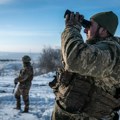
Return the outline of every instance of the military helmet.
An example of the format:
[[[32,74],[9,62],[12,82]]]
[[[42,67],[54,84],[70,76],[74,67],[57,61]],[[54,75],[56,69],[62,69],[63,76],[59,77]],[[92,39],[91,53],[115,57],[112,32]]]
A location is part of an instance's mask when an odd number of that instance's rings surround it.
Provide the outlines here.
[[[30,62],[31,60],[31,58],[27,55],[26,55],[22,57],[22,61],[25,62]]]
[[[118,18],[116,14],[111,11],[107,11],[109,12],[104,12],[98,13],[92,16],[91,19],[92,19],[96,22],[101,26],[105,28],[105,30],[106,28],[108,32],[112,35],[114,35],[118,25]]]

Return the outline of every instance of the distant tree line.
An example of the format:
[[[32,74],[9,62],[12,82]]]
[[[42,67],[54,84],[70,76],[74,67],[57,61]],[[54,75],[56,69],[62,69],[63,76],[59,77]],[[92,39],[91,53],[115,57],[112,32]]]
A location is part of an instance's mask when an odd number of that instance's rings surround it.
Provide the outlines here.
[[[1,62],[5,62],[14,61],[18,61],[15,59],[0,59]]]

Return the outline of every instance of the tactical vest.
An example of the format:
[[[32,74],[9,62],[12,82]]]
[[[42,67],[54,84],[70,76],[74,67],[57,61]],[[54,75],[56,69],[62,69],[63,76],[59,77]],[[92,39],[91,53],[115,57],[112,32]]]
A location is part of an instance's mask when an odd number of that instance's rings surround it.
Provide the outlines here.
[[[21,89],[29,88],[28,89],[31,87],[31,83],[33,79],[33,74],[31,74],[30,74],[28,78],[26,78],[28,79],[23,82],[19,82],[21,83],[19,85]],[[20,71],[21,76],[24,78],[24,75],[28,73],[23,69]],[[33,69],[32,66],[29,66],[29,68],[31,71],[33,73]]]
[[[57,89],[56,99],[59,103],[60,107],[70,113],[79,113],[84,112],[91,116],[91,117],[95,117],[95,118],[99,119],[103,116],[105,116],[111,114],[116,107],[120,106],[120,101],[104,91],[102,89],[95,86],[93,78],[89,77],[80,76],[80,75],[72,73],[66,72],[65,71],[61,73],[60,74],[58,81],[60,81],[59,84],[58,91]]]

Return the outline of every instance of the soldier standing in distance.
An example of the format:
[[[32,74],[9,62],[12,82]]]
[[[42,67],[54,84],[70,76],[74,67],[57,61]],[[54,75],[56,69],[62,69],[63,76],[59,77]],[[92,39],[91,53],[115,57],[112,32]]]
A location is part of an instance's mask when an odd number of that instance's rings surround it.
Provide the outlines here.
[[[16,108],[14,108],[20,110],[21,108],[21,100],[20,96],[22,95],[23,100],[25,105],[23,113],[26,112],[30,111],[29,110],[29,91],[32,83],[33,77],[33,67],[32,67],[30,62],[31,60],[32,59],[28,56],[26,55],[22,57],[23,65],[23,67],[20,71],[19,76],[15,79],[14,83],[15,82],[16,85],[19,81],[19,84],[17,90],[15,92],[16,104]]]
[[[116,112],[120,107],[120,99],[119,101],[120,95],[120,38],[114,36],[116,30],[118,25],[118,18],[116,14],[111,11],[107,11],[109,12],[104,12],[98,13],[92,16],[90,19],[91,26],[85,28],[85,32],[87,36],[87,41],[85,43],[80,33],[83,17],[84,16],[80,17],[80,15],[77,11],[74,15],[73,11],[69,16],[68,13],[65,17],[65,29],[62,34],[61,39],[61,43],[62,55],[64,63],[64,71],[60,75],[59,84],[56,88],[52,86],[55,90],[56,100],[55,106],[52,115],[52,120],[118,120],[118,116]]]

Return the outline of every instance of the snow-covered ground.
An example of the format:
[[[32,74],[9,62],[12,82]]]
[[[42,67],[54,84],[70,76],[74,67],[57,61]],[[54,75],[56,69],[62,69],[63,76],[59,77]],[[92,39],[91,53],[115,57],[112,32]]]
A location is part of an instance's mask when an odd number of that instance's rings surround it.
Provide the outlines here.
[[[54,96],[53,92],[48,85],[49,82],[52,81],[54,73],[48,73],[43,75],[34,77],[32,84],[32,86],[30,92],[30,108],[29,113],[21,113],[21,111],[13,109],[15,106],[15,100],[13,92],[12,94],[14,87],[14,80],[15,76],[6,76],[0,77],[0,120],[50,120],[52,111],[53,110],[54,102],[55,102],[54,100],[55,96]],[[24,104],[22,100],[22,111],[24,108]]]
[[[54,101],[54,95],[51,89],[49,88],[48,83],[50,81],[52,81],[54,73],[49,73],[49,74],[38,76],[33,78],[32,86],[30,92],[30,108],[29,113],[22,113],[18,110],[13,109],[15,106],[15,101],[14,94],[12,93],[14,86],[13,79],[14,81],[15,76],[8,76],[0,77],[0,120],[50,120],[51,114],[53,109]],[[23,100],[22,102],[22,111],[24,107],[24,105]]]

